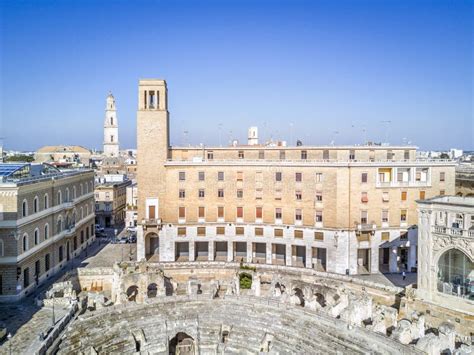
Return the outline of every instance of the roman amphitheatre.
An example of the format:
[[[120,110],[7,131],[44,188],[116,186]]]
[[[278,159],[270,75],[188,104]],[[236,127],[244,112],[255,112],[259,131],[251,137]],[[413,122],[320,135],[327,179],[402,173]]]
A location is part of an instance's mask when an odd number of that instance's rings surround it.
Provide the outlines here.
[[[454,320],[447,314],[440,314],[433,305],[428,305],[416,298],[416,290],[378,284],[370,281],[303,268],[271,265],[221,262],[179,262],[157,263],[129,261],[116,263],[111,266],[90,265],[72,271],[66,279],[53,285],[43,301],[45,307],[64,305],[70,309],[70,315],[57,324],[57,335],[45,340],[39,353],[78,354],[328,354],[438,354],[447,350],[457,354],[468,354],[473,319]]]

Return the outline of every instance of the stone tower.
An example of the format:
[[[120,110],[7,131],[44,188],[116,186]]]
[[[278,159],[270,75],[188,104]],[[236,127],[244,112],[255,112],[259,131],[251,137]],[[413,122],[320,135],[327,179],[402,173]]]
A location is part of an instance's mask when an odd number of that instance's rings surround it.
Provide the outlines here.
[[[106,105],[104,127],[104,132],[103,151],[105,156],[110,157],[118,157],[119,155],[118,127],[118,123],[117,118],[115,102],[114,96],[110,92],[106,100]]]
[[[137,159],[138,163],[137,182],[139,187],[138,196],[138,220],[140,224],[143,219],[156,219],[161,218],[160,213],[160,200],[165,196],[166,184],[165,177],[164,162],[168,159],[170,150],[169,143],[169,115],[167,105],[167,88],[165,80],[155,79],[141,79],[139,83],[137,120]]]

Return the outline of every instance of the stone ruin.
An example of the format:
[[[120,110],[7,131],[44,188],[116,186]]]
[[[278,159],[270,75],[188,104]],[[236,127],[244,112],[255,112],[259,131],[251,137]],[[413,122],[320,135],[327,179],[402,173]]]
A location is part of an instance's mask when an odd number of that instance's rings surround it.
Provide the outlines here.
[[[71,281],[62,282],[54,283],[50,289],[45,293],[45,297],[43,300],[43,304],[46,306],[50,306],[54,305],[69,306],[78,299],[72,283]]]

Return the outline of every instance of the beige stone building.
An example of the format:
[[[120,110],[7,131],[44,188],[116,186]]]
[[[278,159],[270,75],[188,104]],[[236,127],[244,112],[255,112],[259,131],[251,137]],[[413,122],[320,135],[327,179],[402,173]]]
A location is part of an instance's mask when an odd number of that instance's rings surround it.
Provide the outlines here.
[[[419,212],[419,265],[417,294],[426,300],[438,305],[468,313],[472,316],[474,315],[474,198],[470,197],[450,196],[443,196],[422,201],[418,201]]]
[[[263,146],[252,140],[252,145],[225,147],[172,148],[169,143],[169,119],[166,81],[148,79],[139,81],[137,122],[138,200],[138,258],[159,259],[163,261],[186,260],[223,260],[299,266],[337,273],[374,273],[380,270],[395,272],[416,267],[416,228],[411,227],[418,223],[415,200],[454,193],[454,162],[445,160],[416,160],[416,147],[402,146]]]
[[[45,146],[37,150],[35,154],[35,162],[41,163],[46,162],[51,163],[66,164],[81,165],[86,167],[90,167],[90,160],[92,154],[90,150],[81,146],[68,146],[60,145],[58,146]]]
[[[47,164],[5,164],[0,165],[0,301],[15,301],[34,290],[37,286],[63,268],[94,240],[94,208],[93,183],[94,175],[92,170],[71,170],[63,173]]]
[[[127,187],[131,184],[131,180],[123,180],[121,181],[107,181],[97,185],[95,188],[95,213],[96,223],[102,227],[107,228],[115,228],[121,226],[125,222],[126,192]]]

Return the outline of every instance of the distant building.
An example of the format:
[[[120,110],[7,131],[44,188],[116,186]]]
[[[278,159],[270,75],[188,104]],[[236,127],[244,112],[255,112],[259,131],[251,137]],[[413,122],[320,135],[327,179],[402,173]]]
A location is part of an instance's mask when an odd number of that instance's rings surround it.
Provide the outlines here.
[[[32,292],[37,286],[63,268],[94,240],[94,203],[93,188],[94,174],[92,170],[72,170],[62,172],[48,164],[13,164],[5,163],[0,165],[0,301],[15,301]]]
[[[92,154],[90,150],[81,146],[71,146],[60,145],[56,146],[45,146],[37,150],[34,155],[35,159],[35,162],[42,163],[46,162],[55,165],[59,166],[63,165],[72,166],[80,166],[89,167]]]
[[[421,297],[436,304],[470,313],[474,310],[474,198],[470,198],[455,196],[444,196],[418,201],[419,215],[419,234],[418,273],[417,294]]]
[[[455,192],[457,196],[474,197],[474,164],[461,164],[456,167],[456,190]]]
[[[457,159],[462,157],[463,155],[463,150],[459,149],[455,149],[453,148],[449,150],[449,155],[451,159]]]
[[[256,127],[250,127],[248,131],[248,145],[257,145],[259,144],[258,135],[258,128]]]
[[[116,228],[122,226],[125,221],[126,193],[126,187],[131,184],[131,180],[113,181],[109,180],[96,186],[94,191],[95,197],[95,205],[96,223],[102,227],[107,228]]]
[[[138,194],[138,190],[137,183],[135,182],[126,187],[126,219],[125,223],[126,227],[137,227],[137,216]]]
[[[110,92],[106,100],[106,105],[104,125],[104,133],[103,152],[106,157],[119,157],[119,149],[118,128],[118,124],[117,115],[114,96]]]

